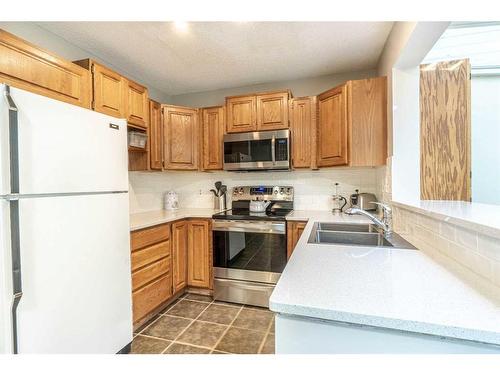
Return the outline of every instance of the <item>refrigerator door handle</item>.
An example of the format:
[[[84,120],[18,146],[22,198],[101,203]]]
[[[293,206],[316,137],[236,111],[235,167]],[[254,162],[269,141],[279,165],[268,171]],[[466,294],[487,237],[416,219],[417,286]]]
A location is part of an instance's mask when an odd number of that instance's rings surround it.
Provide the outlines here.
[[[12,262],[13,301],[12,306],[12,341],[14,354],[18,354],[17,315],[17,310],[22,294],[21,262],[20,239],[19,206],[19,201],[16,199],[9,199],[10,211],[11,256]],[[18,132],[18,109],[10,94],[10,88],[7,84],[5,87],[5,96],[7,100],[9,111],[9,138],[10,160],[10,176],[11,194],[16,196],[20,193],[19,184],[19,152],[18,147],[19,143]]]

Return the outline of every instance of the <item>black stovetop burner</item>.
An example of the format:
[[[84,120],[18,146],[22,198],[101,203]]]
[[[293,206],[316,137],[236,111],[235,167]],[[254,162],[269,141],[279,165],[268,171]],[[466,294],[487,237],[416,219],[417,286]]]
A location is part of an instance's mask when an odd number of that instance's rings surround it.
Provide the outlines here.
[[[257,213],[259,212],[252,212],[247,209],[232,209],[212,215],[212,218],[216,219],[225,220],[266,220],[285,221],[285,217],[293,210],[291,209],[281,209],[269,210],[265,212]]]

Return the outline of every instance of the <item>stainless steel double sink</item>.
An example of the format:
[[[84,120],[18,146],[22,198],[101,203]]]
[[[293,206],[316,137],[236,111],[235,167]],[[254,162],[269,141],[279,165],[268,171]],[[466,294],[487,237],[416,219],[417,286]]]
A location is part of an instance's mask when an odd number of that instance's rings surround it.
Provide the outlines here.
[[[389,247],[407,249],[414,249],[416,248],[396,233],[385,234],[380,231],[373,224],[353,224],[329,223],[315,222],[309,238],[308,243],[325,244],[332,244],[356,246],[381,247]]]

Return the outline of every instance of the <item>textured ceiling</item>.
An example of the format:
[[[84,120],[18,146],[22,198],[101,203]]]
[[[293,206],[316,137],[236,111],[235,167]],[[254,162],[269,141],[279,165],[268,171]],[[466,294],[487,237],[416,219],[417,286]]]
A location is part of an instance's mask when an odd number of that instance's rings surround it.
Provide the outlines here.
[[[39,25],[81,48],[89,51],[103,60],[136,77],[143,83],[171,95],[250,85],[260,83],[294,79],[375,68],[391,28],[392,22],[189,22],[186,29],[178,28],[173,22],[44,22]]]

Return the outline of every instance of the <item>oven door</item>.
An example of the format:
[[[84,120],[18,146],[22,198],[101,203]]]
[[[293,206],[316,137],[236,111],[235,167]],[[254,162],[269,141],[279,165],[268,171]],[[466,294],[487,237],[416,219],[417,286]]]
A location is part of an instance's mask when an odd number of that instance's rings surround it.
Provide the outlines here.
[[[290,168],[289,130],[281,130],[279,131],[272,131],[231,134],[224,136],[224,170],[261,170],[277,169],[286,170]]]
[[[286,245],[286,225],[284,221],[270,221],[214,220],[213,227],[214,276],[218,278],[242,280],[275,284],[284,268],[287,262]]]

